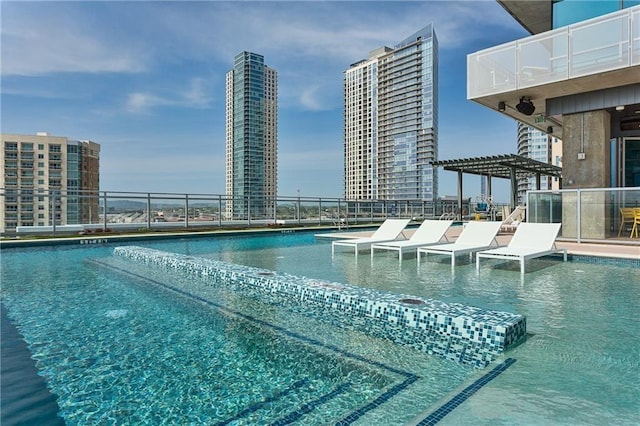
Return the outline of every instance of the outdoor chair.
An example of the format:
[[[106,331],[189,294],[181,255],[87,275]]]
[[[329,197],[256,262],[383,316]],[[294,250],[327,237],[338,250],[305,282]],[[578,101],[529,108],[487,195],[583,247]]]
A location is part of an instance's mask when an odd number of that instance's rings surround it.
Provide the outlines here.
[[[633,225],[634,223],[634,208],[628,208],[622,207],[624,208],[620,208],[621,220],[618,235],[619,238],[625,226],[626,225]],[[633,229],[631,234],[632,235],[633,233]]]
[[[410,219],[386,219],[380,227],[369,238],[360,238],[341,240],[332,242],[332,255],[334,254],[336,246],[342,246],[353,247],[357,256],[359,249],[369,249],[372,244],[393,241],[399,239],[406,239],[403,232],[410,221]]]
[[[561,227],[561,223],[529,223],[523,222],[517,228],[511,240],[507,246],[479,252],[476,255],[476,269],[479,270],[480,258],[491,258],[511,260],[518,260],[520,263],[521,274],[525,274],[525,262],[530,259],[544,256],[560,252],[564,254],[564,261],[567,261],[567,253],[565,249],[557,249],[555,242]]]
[[[459,236],[454,243],[436,245],[418,248],[418,265],[420,264],[421,254],[434,254],[449,255],[451,258],[451,263],[452,269],[455,265],[455,260],[456,256],[466,254],[472,255],[475,252],[487,249],[498,245],[496,238],[502,224],[500,221],[472,221],[467,223]]]
[[[639,209],[638,207],[633,209],[633,226],[631,231],[630,238],[634,238],[634,231],[635,233],[635,238],[639,238],[640,218],[640,207]]]
[[[371,246],[371,257],[376,249],[381,250],[393,250],[398,251],[399,259],[402,260],[404,252],[411,250],[415,251],[420,247],[441,243],[443,239],[448,242],[445,234],[452,224],[453,220],[424,220],[408,240],[402,240],[383,243],[376,243]]]

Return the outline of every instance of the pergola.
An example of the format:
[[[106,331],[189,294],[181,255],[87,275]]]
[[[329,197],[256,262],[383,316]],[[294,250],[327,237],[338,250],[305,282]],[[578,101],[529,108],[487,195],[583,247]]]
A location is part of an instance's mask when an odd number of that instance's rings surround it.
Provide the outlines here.
[[[511,210],[515,209],[517,202],[517,180],[534,176],[536,177],[536,189],[540,189],[540,177],[544,175],[558,178],[562,187],[562,168],[554,165],[542,162],[518,155],[512,154],[500,155],[460,159],[437,161],[433,162],[433,167],[443,167],[444,170],[455,171],[458,173],[458,208],[460,213],[462,210],[462,177],[463,173],[473,174],[488,177],[487,182],[487,195],[491,195],[491,178],[495,177],[507,179],[511,180],[511,198],[510,202]]]

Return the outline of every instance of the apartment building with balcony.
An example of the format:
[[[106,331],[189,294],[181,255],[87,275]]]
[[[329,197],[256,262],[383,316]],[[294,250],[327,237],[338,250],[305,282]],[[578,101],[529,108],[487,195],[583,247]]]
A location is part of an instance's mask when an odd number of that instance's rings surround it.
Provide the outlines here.
[[[437,170],[431,164],[437,157],[438,131],[438,41],[431,23],[391,48],[384,46],[370,52],[369,58],[352,64],[344,73],[344,152],[345,198],[353,200],[435,200],[437,196]]]
[[[467,58],[467,95],[469,99],[562,140],[562,187],[566,189],[632,187],[640,186],[640,6],[637,1],[606,0],[594,2],[561,0],[519,1],[497,0],[532,36],[470,54]],[[602,212],[595,211],[582,216],[594,221],[592,232],[594,237],[610,228],[607,223],[595,223],[599,218],[611,216]],[[594,209],[602,209],[606,202],[593,200]],[[566,227],[564,234],[572,232]]]
[[[59,136],[53,136],[40,131],[37,135],[1,134],[2,144],[0,159],[0,187],[2,191],[0,214],[0,232],[13,231],[18,227],[43,226],[60,225],[88,223],[98,217],[99,163],[100,145],[94,142],[74,140]]]

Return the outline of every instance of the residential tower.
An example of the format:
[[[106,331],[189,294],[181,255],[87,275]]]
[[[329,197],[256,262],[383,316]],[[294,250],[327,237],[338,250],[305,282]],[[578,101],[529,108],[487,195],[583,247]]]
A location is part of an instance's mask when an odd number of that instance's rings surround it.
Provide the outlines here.
[[[226,179],[225,183],[227,199],[226,210],[227,218],[247,219],[249,214],[254,218],[270,217],[275,206],[275,199],[277,192],[277,71],[264,65],[264,57],[258,54],[244,51],[235,56],[233,69],[226,74]]]
[[[15,231],[18,227],[43,226],[62,225],[89,223],[96,221],[99,216],[98,206],[100,145],[94,142],[85,140],[81,141],[40,132],[35,135],[1,134],[2,148],[0,159],[0,188],[5,189],[0,210],[0,231]]]
[[[437,159],[438,137],[438,41],[431,23],[391,48],[384,46],[370,52],[369,58],[352,64],[344,73],[344,152],[345,198],[352,200],[435,200],[437,196],[437,172],[430,164]]]

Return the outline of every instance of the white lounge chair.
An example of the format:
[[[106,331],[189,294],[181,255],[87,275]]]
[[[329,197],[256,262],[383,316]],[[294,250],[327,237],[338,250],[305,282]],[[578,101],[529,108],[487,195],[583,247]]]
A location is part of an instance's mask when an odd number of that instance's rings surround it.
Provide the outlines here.
[[[496,238],[502,224],[500,221],[472,221],[467,223],[464,229],[454,243],[436,245],[418,248],[418,264],[421,259],[421,253],[426,255],[430,253],[448,255],[451,257],[451,266],[455,267],[455,257],[464,254],[472,254],[478,251],[487,249],[498,245]]]
[[[502,224],[501,231],[511,233],[515,231],[520,223],[521,223],[525,220],[526,210],[525,206],[519,205],[510,214],[508,213],[509,209],[508,207],[504,206],[503,211],[503,220]],[[507,214],[505,217],[505,212]]]
[[[415,231],[411,237],[407,240],[394,241],[383,243],[376,243],[371,245],[371,257],[376,249],[381,250],[393,250],[398,251],[399,260],[402,260],[404,252],[413,250],[417,250],[417,248],[440,243],[444,238],[447,243],[449,241],[445,234],[454,221],[450,220],[424,220],[420,226]]]
[[[476,255],[476,269],[479,270],[480,258],[494,258],[520,261],[521,274],[525,274],[525,264],[526,260],[556,253],[563,253],[564,261],[567,261],[567,253],[565,249],[557,249],[555,242],[561,227],[561,223],[533,223],[523,222],[517,228],[511,240],[507,246],[479,252]]]
[[[404,230],[409,223],[411,219],[387,219],[369,238],[360,238],[341,240],[332,242],[332,256],[336,246],[342,246],[353,247],[355,251],[356,256],[359,250],[364,249],[369,249],[372,244],[377,243],[387,242],[399,239],[407,239],[403,234]]]

